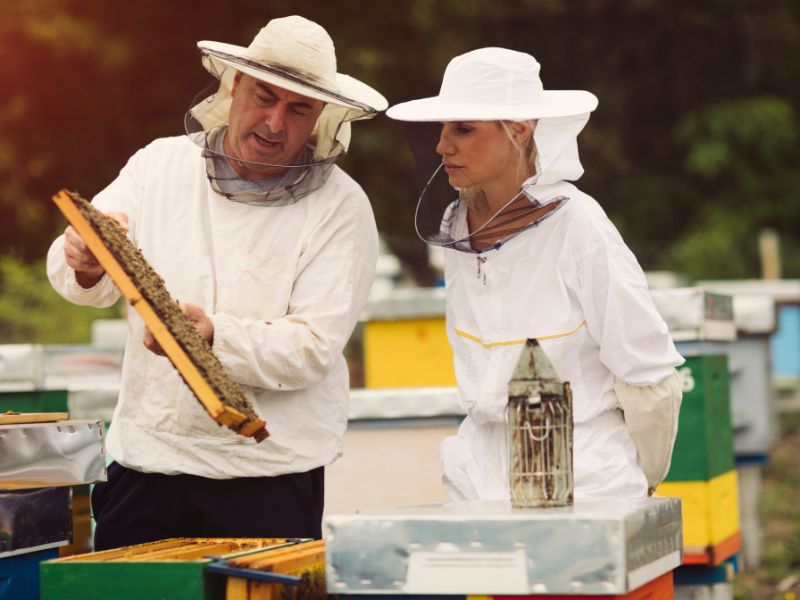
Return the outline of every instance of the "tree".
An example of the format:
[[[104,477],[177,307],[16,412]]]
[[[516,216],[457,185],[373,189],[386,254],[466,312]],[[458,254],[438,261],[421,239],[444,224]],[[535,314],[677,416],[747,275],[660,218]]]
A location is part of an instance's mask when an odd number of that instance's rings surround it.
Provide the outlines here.
[[[579,185],[600,201],[646,268],[670,268],[704,277],[758,275],[755,244],[737,244],[737,269],[724,268],[725,261],[708,261],[708,252],[730,252],[737,239],[749,240],[766,224],[781,232],[787,276],[800,276],[797,259],[800,205],[795,198],[797,115],[790,110],[800,98],[793,57],[800,51],[800,5],[790,0],[682,4],[653,0],[595,2],[588,0],[416,0],[368,4],[355,0],[303,2],[244,0],[223,7],[217,2],[144,0],[119,6],[96,0],[30,0],[0,4],[0,49],[9,59],[0,75],[0,254],[11,252],[26,260],[37,260],[64,224],[48,198],[62,186],[91,197],[114,177],[130,154],[157,136],[182,134],[181,119],[193,96],[211,80],[199,64],[195,41],[206,38],[246,44],[269,18],[298,12],[325,25],[336,42],[340,70],[371,83],[393,103],[436,93],[446,64],[455,55],[480,46],[498,45],[532,53],[542,64],[542,79],[549,89],[591,89],[601,100],[579,142],[586,172]],[[414,235],[413,208],[420,191],[401,126],[383,117],[355,124],[350,153],[342,163],[370,195],[383,237],[421,283],[432,281],[425,246]]]

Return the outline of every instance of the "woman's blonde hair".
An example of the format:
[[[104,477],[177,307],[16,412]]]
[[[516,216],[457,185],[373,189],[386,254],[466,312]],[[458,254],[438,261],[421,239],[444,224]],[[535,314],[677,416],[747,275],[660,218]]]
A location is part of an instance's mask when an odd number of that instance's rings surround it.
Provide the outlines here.
[[[512,121],[499,121],[500,125],[503,129],[509,140],[515,149],[519,158],[518,167],[518,177],[522,175],[520,171],[524,169],[526,178],[531,176],[537,172],[537,153],[533,133],[537,124],[537,120],[529,120],[527,121],[520,121],[530,126],[530,136],[526,138],[523,142],[518,142],[514,137],[511,127]]]
[[[522,142],[516,141],[511,128],[512,121],[501,121],[497,122],[503,130],[514,148],[518,156],[517,177],[521,178],[523,174],[528,177],[536,173],[537,169],[536,163],[537,159],[537,153],[533,135],[537,123],[537,120],[522,121],[530,126],[531,134]],[[468,209],[483,211],[488,205],[484,191],[478,186],[463,187],[459,192],[459,199],[464,202]]]

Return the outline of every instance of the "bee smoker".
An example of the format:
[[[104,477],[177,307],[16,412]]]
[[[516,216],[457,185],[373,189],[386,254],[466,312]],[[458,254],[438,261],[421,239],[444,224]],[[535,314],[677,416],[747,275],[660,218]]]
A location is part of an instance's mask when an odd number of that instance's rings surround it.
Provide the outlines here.
[[[553,507],[570,505],[573,501],[573,427],[571,390],[568,382],[561,382],[536,339],[528,339],[525,344],[508,387],[508,403],[506,411],[509,475],[509,484],[513,507]]]

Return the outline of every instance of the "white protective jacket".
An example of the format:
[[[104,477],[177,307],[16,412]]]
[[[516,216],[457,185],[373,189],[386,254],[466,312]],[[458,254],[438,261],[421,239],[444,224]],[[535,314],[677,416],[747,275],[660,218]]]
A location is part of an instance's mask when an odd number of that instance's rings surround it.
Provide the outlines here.
[[[103,212],[125,212],[129,217],[130,237],[162,278],[174,299],[199,305],[211,318],[215,327],[213,350],[234,379],[241,384],[270,429],[270,437],[259,444],[218,425],[205,412],[167,358],[154,355],[143,346],[144,324],[133,309],[128,311],[130,331],[125,351],[120,392],[107,441],[107,450],[116,461],[134,470],[170,474],[185,473],[214,478],[269,476],[305,471],[330,463],[340,456],[348,411],[348,372],[342,351],[358,319],[372,283],[377,259],[377,232],[370,204],[362,189],[338,167],[334,167],[325,185],[293,204],[270,208],[232,202],[210,189],[200,148],[185,137],[158,139],[135,154],[114,181],[92,201]],[[82,290],[64,259],[62,235],[53,243],[48,256],[48,274],[55,289],[68,300],[83,305],[110,306],[120,295],[107,275],[94,288]]]
[[[560,378],[571,383],[574,406],[574,484],[576,497],[605,496],[644,497],[666,474],[676,433],[681,391],[675,367],[684,362],[672,343],[666,324],[653,306],[642,270],[601,207],[593,199],[562,179],[576,179],[583,173],[578,159],[576,138],[589,116],[540,120],[534,133],[539,158],[538,175],[531,179],[525,193],[545,204],[559,198],[567,198],[563,206],[537,226],[522,232],[498,248],[478,255],[452,250],[445,251],[447,333],[453,350],[460,400],[467,415],[456,436],[448,438],[441,445],[445,486],[452,500],[508,499],[505,411],[508,384],[526,339],[537,338]],[[465,212],[455,219],[466,234]]]

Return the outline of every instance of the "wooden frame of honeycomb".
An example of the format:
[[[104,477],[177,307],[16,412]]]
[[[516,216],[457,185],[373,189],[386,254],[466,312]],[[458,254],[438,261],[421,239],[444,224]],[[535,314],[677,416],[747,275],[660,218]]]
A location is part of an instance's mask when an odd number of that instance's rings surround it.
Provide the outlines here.
[[[167,291],[163,280],[152,268],[141,253],[122,231],[115,221],[99,211],[76,193],[61,189],[53,200],[126,299],[142,318],[145,324],[200,403],[214,420],[240,434],[261,441],[269,436],[265,423],[257,414],[239,384],[230,377],[206,341],[191,323]]]

